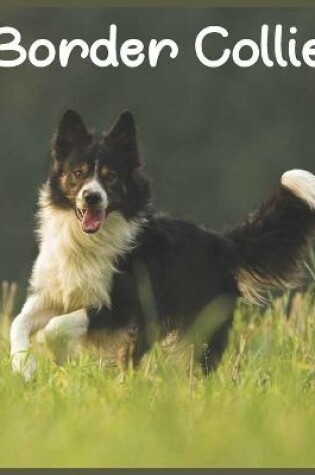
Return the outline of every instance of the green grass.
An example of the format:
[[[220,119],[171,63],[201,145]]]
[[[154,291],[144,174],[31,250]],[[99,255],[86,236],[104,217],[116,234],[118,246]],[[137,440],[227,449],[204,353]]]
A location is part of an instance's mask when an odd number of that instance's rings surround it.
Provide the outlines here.
[[[314,299],[315,289],[297,295],[290,319],[286,319],[288,295],[274,300],[264,314],[252,306],[239,305],[229,347],[217,372],[205,380],[197,370],[189,376],[164,359],[161,348],[156,348],[144,368],[133,374],[129,374],[123,383],[118,383],[115,369],[104,371],[96,357],[87,355],[62,367],[57,367],[46,354],[41,354],[39,371],[36,380],[26,384],[11,373],[7,341],[2,337],[0,350],[0,467],[240,467],[315,466],[315,316]]]

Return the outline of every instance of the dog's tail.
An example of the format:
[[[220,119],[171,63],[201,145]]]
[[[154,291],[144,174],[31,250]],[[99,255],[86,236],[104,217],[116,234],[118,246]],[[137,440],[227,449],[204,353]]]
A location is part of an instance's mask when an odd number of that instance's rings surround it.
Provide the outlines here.
[[[235,227],[226,233],[227,238],[232,242],[235,254],[234,271],[239,290],[245,299],[256,302],[262,299],[262,291],[274,288],[292,288],[300,283],[303,272],[303,257],[308,241],[315,229],[315,175],[303,170],[292,170],[283,174],[281,180],[281,188],[262,205],[258,211],[253,214],[243,223]]]

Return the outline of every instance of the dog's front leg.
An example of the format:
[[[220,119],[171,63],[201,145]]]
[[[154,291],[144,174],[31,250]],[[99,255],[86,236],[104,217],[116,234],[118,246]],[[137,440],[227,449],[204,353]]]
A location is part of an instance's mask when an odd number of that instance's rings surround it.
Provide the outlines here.
[[[53,352],[57,362],[59,364],[63,363],[68,356],[71,344],[77,342],[80,338],[85,336],[88,331],[89,319],[87,311],[84,308],[70,313],[52,318],[46,326],[44,330],[45,339],[47,344]]]
[[[30,344],[30,336],[44,327],[53,315],[52,310],[46,307],[41,297],[37,295],[31,295],[26,301],[19,315],[14,320],[11,327],[10,335],[12,367],[14,371],[23,375],[25,380],[29,380],[35,372],[37,366],[35,358],[29,354]]]

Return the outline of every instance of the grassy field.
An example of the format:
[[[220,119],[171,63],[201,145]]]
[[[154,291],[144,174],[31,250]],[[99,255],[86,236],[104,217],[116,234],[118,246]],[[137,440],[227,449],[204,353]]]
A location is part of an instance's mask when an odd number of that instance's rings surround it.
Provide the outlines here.
[[[287,319],[288,295],[273,300],[270,306],[262,312],[251,306],[239,305],[228,350],[217,372],[207,379],[201,377],[197,370],[188,376],[165,360],[161,348],[155,348],[141,370],[128,376],[123,383],[118,382],[115,369],[104,371],[96,357],[87,355],[62,367],[57,367],[46,354],[41,354],[39,373],[34,381],[26,384],[11,373],[6,332],[6,318],[2,318],[2,335],[0,349],[0,467],[232,467],[315,466],[315,321],[314,288],[305,293],[296,295],[289,320]]]

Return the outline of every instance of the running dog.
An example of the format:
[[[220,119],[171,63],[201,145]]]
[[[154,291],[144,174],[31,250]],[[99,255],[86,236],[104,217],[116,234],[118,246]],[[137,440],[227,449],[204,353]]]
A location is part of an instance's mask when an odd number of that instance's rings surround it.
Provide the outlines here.
[[[56,341],[61,342],[66,354],[71,343],[87,341],[101,342],[100,336],[105,334],[107,343],[120,336],[123,344],[117,347],[118,359],[124,362],[129,351],[135,366],[153,344],[174,332],[184,335],[197,325],[199,349],[195,354],[206,374],[215,369],[225,349],[233,319],[233,309],[237,298],[258,302],[266,289],[294,287],[299,281],[305,247],[315,228],[315,175],[303,170],[291,170],[282,175],[280,188],[254,213],[244,222],[223,233],[216,233],[194,224],[156,214],[152,203],[150,186],[139,151],[135,123],[131,112],[123,112],[112,129],[100,136],[92,135],[77,112],[69,110],[63,116],[53,137],[51,166],[48,179],[40,191],[38,219],[39,253],[32,271],[27,301],[11,326],[11,349],[13,369],[28,379],[36,372],[36,359],[29,353],[31,335],[42,329],[47,342],[53,348]]]

